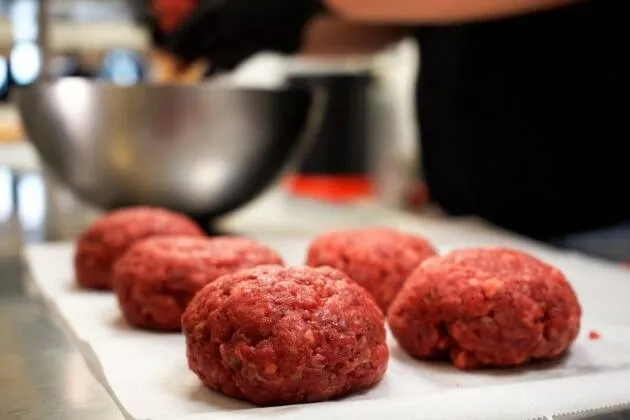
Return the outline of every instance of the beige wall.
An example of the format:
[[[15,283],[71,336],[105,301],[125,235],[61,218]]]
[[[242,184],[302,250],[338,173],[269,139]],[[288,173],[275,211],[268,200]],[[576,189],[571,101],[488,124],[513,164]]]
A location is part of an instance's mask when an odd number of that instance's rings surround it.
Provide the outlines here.
[[[114,47],[125,47],[143,51],[149,47],[149,37],[146,31],[141,27],[128,23],[115,22],[109,23],[102,23],[90,22],[84,23],[54,22],[51,28],[51,42],[54,50],[105,50]],[[5,18],[0,18],[0,50],[8,48],[12,42],[10,22]]]

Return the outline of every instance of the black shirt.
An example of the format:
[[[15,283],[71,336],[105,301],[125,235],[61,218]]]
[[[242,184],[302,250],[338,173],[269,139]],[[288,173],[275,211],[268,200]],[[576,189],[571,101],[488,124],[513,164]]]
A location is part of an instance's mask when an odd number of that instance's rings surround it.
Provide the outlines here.
[[[421,53],[418,105],[424,172],[433,198],[452,214],[477,214],[500,226],[537,238],[543,238],[610,225],[630,219],[630,174],[628,84],[629,73],[626,56],[630,54],[628,22],[623,22],[622,0],[592,0],[551,11],[495,21],[451,26],[421,27],[417,32]]]

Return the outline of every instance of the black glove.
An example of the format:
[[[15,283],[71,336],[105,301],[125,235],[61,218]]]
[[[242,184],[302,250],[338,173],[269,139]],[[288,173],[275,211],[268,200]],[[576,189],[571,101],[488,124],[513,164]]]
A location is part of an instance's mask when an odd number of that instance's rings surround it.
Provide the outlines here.
[[[257,52],[267,50],[283,53],[293,53],[299,48],[305,24],[314,16],[325,11],[323,0],[201,0],[199,5],[183,23],[170,34],[166,42],[166,48],[186,64],[200,58],[206,58],[214,71],[231,70],[241,62]]]

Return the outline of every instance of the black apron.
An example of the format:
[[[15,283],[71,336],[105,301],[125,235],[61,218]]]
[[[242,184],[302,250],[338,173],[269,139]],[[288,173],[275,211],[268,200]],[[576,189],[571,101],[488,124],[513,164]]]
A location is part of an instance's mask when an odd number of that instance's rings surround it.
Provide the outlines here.
[[[502,227],[539,239],[615,224],[630,219],[630,167],[628,102],[629,98],[627,57],[630,53],[628,24],[622,21],[622,0],[593,0],[551,11],[489,22],[450,26],[421,27],[416,31],[421,50],[420,78],[418,86],[418,108],[424,173],[433,199],[451,214],[477,214]]]

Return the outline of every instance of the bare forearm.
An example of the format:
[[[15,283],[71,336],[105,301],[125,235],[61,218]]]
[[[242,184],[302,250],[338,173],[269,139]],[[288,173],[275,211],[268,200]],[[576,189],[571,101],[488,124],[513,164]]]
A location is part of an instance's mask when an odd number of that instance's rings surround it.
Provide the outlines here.
[[[481,20],[518,15],[540,10],[550,9],[576,2],[581,0],[326,0],[330,8],[345,18],[358,22],[371,23],[429,24],[434,23],[450,23]]]
[[[401,29],[395,26],[366,25],[359,22],[353,22],[328,16],[324,16],[311,21],[306,27],[301,51],[303,55],[318,56],[339,56],[374,53],[399,40],[403,37],[405,32]]]

